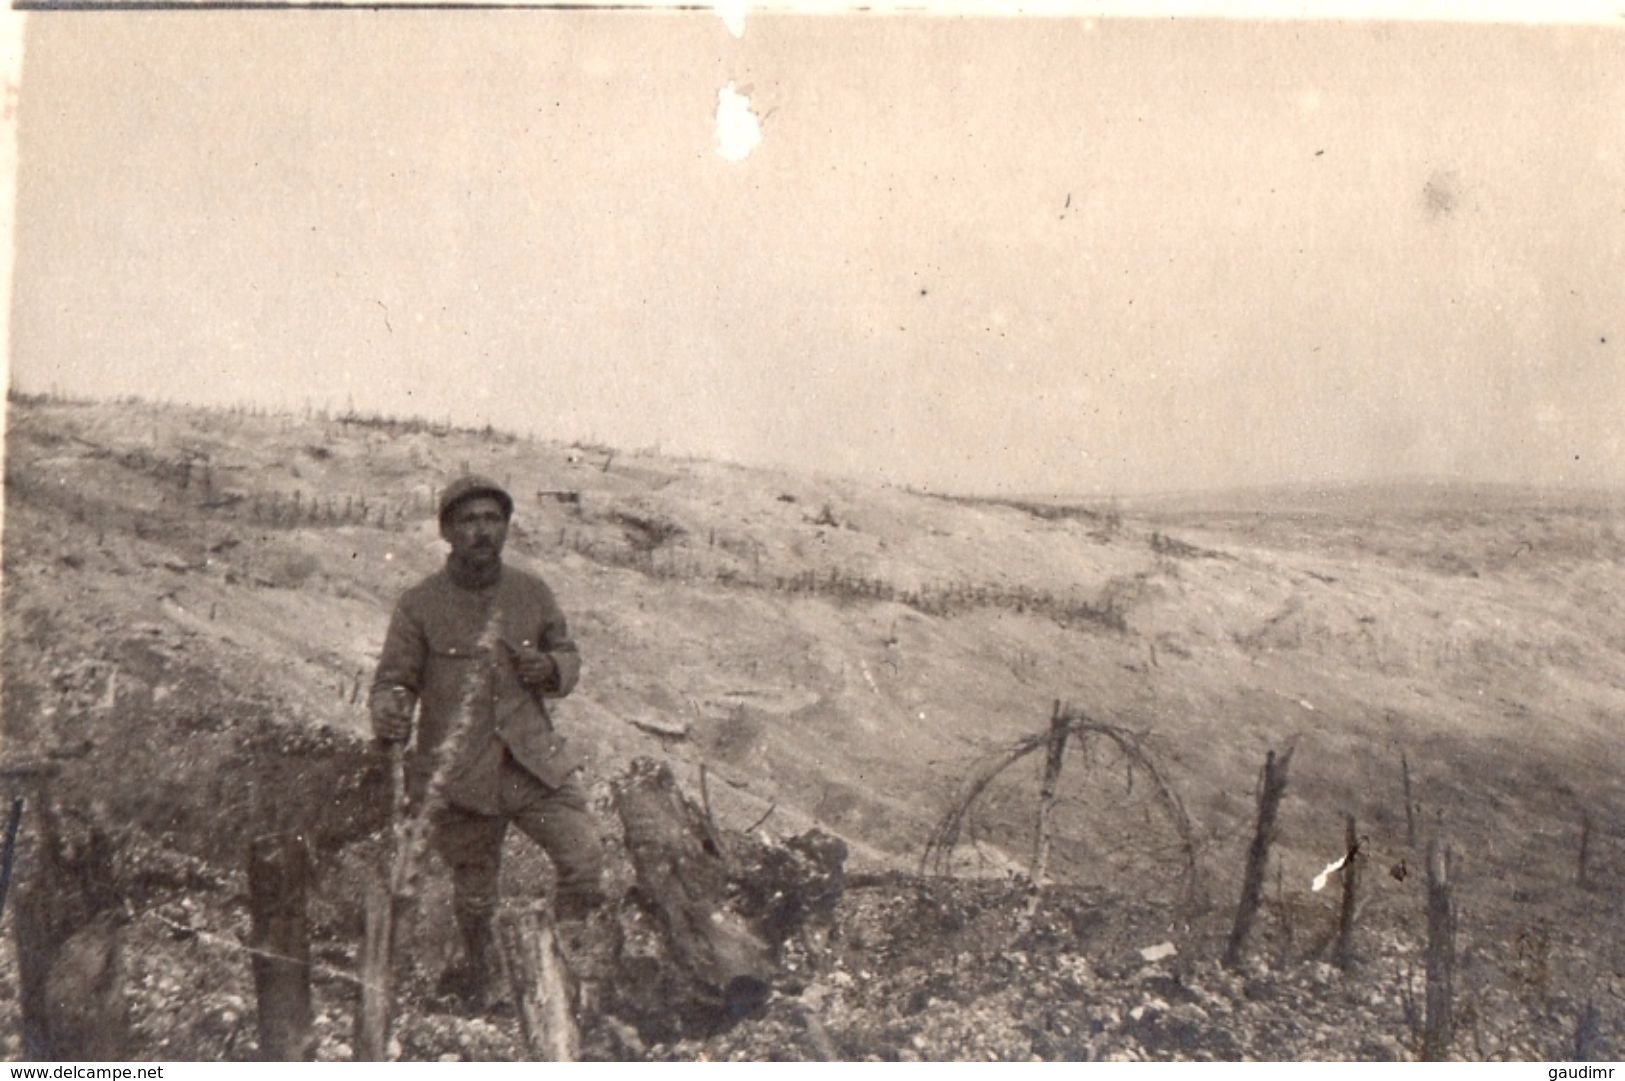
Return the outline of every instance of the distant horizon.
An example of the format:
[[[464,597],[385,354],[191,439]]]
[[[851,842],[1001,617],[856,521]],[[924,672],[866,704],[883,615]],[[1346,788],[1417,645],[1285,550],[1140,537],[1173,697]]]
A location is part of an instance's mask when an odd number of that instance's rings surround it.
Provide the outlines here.
[[[282,418],[311,423],[371,423],[443,427],[460,434],[481,434],[486,430],[505,438],[566,448],[605,449],[631,457],[651,455],[675,462],[688,461],[752,470],[784,472],[805,477],[889,487],[931,497],[1006,504],[1099,504],[1113,501],[1192,497],[1260,495],[1308,491],[1334,492],[1389,487],[1447,486],[1458,489],[1480,488],[1571,495],[1592,495],[1625,499],[1625,485],[1540,485],[1517,481],[1487,480],[1441,475],[1405,474],[1377,477],[1285,481],[1205,487],[1103,491],[986,491],[939,489],[925,484],[892,481],[810,467],[782,461],[750,461],[667,451],[653,445],[631,446],[584,436],[570,436],[512,429],[499,424],[464,423],[450,417],[415,414],[388,414],[312,402],[307,406],[292,407],[251,402],[215,403],[132,394],[116,395],[69,393],[53,387],[35,388],[13,384],[7,388],[7,423],[13,396],[37,399],[47,404],[97,407],[127,405],[142,408],[227,414],[249,412],[258,417]]]

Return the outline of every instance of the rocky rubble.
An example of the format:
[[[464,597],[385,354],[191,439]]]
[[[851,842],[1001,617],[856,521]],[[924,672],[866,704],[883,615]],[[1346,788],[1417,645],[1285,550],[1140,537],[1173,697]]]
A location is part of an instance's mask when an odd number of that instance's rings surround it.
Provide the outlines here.
[[[735,870],[731,908],[770,929],[780,973],[766,1002],[744,1018],[673,1009],[673,996],[688,986],[671,965],[659,927],[632,891],[563,941],[587,989],[581,1012],[584,1056],[597,1059],[720,1060],[1408,1060],[1417,1055],[1421,944],[1410,924],[1374,921],[1363,929],[1358,964],[1346,973],[1320,959],[1283,955],[1267,933],[1240,971],[1217,964],[1219,912],[1196,921],[1149,902],[1078,888],[1051,888],[1029,919],[1024,879],[950,880],[897,873],[847,874],[840,839],[815,831],[787,839],[732,835],[727,842]],[[242,879],[129,830],[121,836],[116,880],[125,898],[124,950],[135,1057],[192,1060],[252,1059],[258,1054]],[[1462,1058],[1554,1059],[1568,1055],[1581,1004],[1561,995],[1538,1001],[1470,948],[1457,1008],[1461,1021],[1455,1052]],[[477,1014],[434,996],[433,950],[408,949],[404,957],[394,1057],[432,1061],[496,1061],[523,1057],[524,1048],[511,1006]],[[353,927],[319,903],[313,944],[316,1057],[341,1061],[353,1057]],[[19,1057],[15,959],[8,911],[0,960],[0,1027],[8,1057]],[[1617,1032],[1618,1002],[1601,998],[1601,1031]],[[344,861],[329,861],[327,874],[355,875]]]

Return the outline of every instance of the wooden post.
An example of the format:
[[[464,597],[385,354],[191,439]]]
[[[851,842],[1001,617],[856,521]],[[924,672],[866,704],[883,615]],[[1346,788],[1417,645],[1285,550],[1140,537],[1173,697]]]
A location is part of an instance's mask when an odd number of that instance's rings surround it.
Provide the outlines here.
[[[1354,815],[1347,815],[1345,823],[1345,861],[1341,869],[1343,887],[1339,920],[1336,953],[1336,962],[1339,968],[1346,971],[1353,965],[1353,937],[1360,862],[1359,845]]]
[[[272,834],[257,838],[251,843],[248,873],[252,926],[250,942],[258,1008],[258,1029],[262,1061],[310,1061],[314,1052],[310,979],[309,934],[306,910],[309,860],[303,838],[295,834]]]
[[[45,1061],[121,1061],[127,1058],[130,1032],[122,943],[125,917],[113,888],[112,842],[96,824],[70,844],[63,834],[66,823],[53,808],[49,796],[35,799],[37,829],[25,875],[20,879],[13,917],[24,1058]],[[39,768],[37,776],[42,780],[57,773],[54,766]]]
[[[1407,846],[1414,849],[1416,843],[1415,820],[1415,805],[1412,790],[1411,777],[1408,765],[1408,760],[1402,751],[1401,761],[1402,767],[1403,793],[1405,805],[1407,832]]]
[[[1046,761],[1041,785],[1030,874],[1032,892],[1028,904],[1029,916],[1036,911],[1047,870],[1050,851],[1049,823],[1056,803],[1058,783],[1066,743],[1070,729],[1070,719],[1058,698],[1054,704],[1048,737]]]
[[[8,892],[14,860],[16,840],[24,807],[24,798],[14,796],[8,818],[3,846],[0,850],[0,914],[3,914],[6,896]]]
[[[356,1015],[356,1061],[388,1061],[390,1031],[393,1009],[393,964],[395,928],[392,895],[384,883],[375,881],[369,884],[366,897],[365,938],[359,963],[361,987],[359,1008]]]
[[[1589,845],[1592,829],[1592,824],[1589,812],[1583,812],[1577,862],[1576,884],[1582,890],[1588,889],[1588,859]]]
[[[522,911],[504,910],[497,915],[497,938],[519,1016],[521,1031],[531,1058],[540,1061],[574,1062],[580,1057],[580,1035],[575,1013],[576,981],[559,947],[553,926],[540,912],[533,909]]]
[[[1224,957],[1224,965],[1234,968],[1240,964],[1242,952],[1260,901],[1270,848],[1273,841],[1279,804],[1286,788],[1288,771],[1294,748],[1289,748],[1278,760],[1274,751],[1269,751],[1261,776],[1256,824],[1253,839],[1249,849],[1241,896]]]
[[[1576,1024],[1574,1055],[1574,1060],[1580,1062],[1607,1061],[1600,1045],[1600,1016],[1594,1001],[1588,998]]]
[[[394,742],[386,745],[391,786],[391,862],[384,880],[370,883],[366,897],[365,936],[360,964],[361,995],[355,1022],[356,1054],[359,1061],[387,1061],[394,1004],[394,962],[398,925],[411,898],[414,873],[416,832],[413,827],[423,825],[427,807],[423,809],[418,820],[408,821],[404,743]],[[453,741],[462,737],[456,730],[450,736]],[[400,695],[405,692],[398,687],[389,693]]]
[[[1436,836],[1430,843],[1427,861],[1428,875],[1428,939],[1426,959],[1426,1013],[1424,1026],[1422,1058],[1426,1061],[1441,1061],[1448,1052],[1453,1036],[1453,992],[1455,957],[1454,941],[1455,915],[1451,895],[1450,854]]]
[[[89,1061],[123,1061],[129,1056],[130,1018],[125,989],[125,967],[123,955],[123,916],[118,910],[103,910],[64,941],[51,962],[45,985],[46,1012],[45,1025],[51,1059]]]

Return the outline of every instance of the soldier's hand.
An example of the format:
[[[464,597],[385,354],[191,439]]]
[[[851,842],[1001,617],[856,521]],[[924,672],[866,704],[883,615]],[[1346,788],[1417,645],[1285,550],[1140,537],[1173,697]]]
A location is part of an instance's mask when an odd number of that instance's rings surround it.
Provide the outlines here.
[[[519,678],[526,685],[545,690],[556,686],[558,673],[556,665],[550,655],[527,642],[523,642],[518,646],[508,645],[508,650]]]
[[[406,741],[410,735],[413,704],[409,693],[398,689],[390,692],[375,694],[369,702],[369,711],[374,735],[378,740],[389,743]]]

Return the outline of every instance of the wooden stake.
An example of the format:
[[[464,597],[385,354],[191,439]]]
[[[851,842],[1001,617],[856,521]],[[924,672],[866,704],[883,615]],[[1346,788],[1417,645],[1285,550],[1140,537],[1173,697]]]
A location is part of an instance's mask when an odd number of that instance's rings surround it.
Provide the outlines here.
[[[1585,812],[1582,816],[1582,820],[1578,854],[1576,882],[1578,887],[1583,890],[1588,889],[1588,856],[1592,825],[1589,813]]]
[[[1286,788],[1288,769],[1294,748],[1289,748],[1278,760],[1274,751],[1269,751],[1261,776],[1256,824],[1253,839],[1249,849],[1241,896],[1224,957],[1224,965],[1234,968],[1238,966],[1252,922],[1259,907],[1270,848],[1273,842],[1279,804]]]
[[[703,822],[708,841],[717,855],[721,857],[725,863],[731,865],[733,856],[725,843],[715,822],[709,797],[708,774],[706,763],[702,762],[699,768],[699,779]]]
[[[369,884],[366,900],[365,942],[360,962],[361,996],[356,1018],[355,1042],[358,1061],[387,1061],[394,1003],[394,962],[398,925],[410,900],[414,850],[413,823],[407,820],[405,772],[405,744],[393,741],[388,747],[391,786],[392,856],[386,879]]]
[[[3,846],[0,850],[0,914],[3,914],[6,896],[9,890],[15,852],[16,840],[24,807],[24,798],[14,796],[8,818]]]
[[[1347,815],[1345,822],[1345,861],[1341,869],[1343,887],[1339,920],[1336,953],[1336,962],[1339,968],[1347,972],[1353,961],[1353,937],[1360,862],[1359,845],[1354,815]]]
[[[1406,756],[1402,753],[1401,759],[1402,769],[1403,793],[1405,805],[1407,832],[1407,846],[1414,849],[1416,843],[1415,820],[1415,805],[1412,793],[1411,777]]]
[[[251,843],[248,872],[252,926],[250,942],[258,1008],[258,1024],[261,1059],[268,1061],[309,1061],[314,1053],[310,979],[309,934],[306,910],[308,854],[302,837],[294,834],[273,834],[257,838]]]
[[[1448,1051],[1454,1035],[1453,996],[1455,957],[1454,941],[1455,915],[1451,894],[1450,869],[1451,857],[1436,836],[1430,843],[1427,860],[1428,876],[1428,939],[1426,961],[1426,1013],[1424,1026],[1422,1058],[1426,1061],[1442,1061]]]
[[[1048,738],[1046,760],[1040,792],[1030,873],[1032,891],[1027,908],[1029,916],[1036,911],[1047,870],[1051,846],[1049,827],[1057,796],[1058,781],[1062,766],[1065,747],[1070,729],[1070,720],[1058,699],[1054,703]]]
[[[503,911],[498,914],[496,930],[526,1046],[533,1060],[571,1062],[579,1059],[580,1035],[575,1012],[576,981],[559,947],[553,926],[541,913],[533,909],[524,911]]]
[[[1588,998],[1576,1024],[1574,1055],[1574,1060],[1581,1062],[1605,1061],[1603,1050],[1599,1045],[1600,1029],[1600,1016],[1594,1001]]]

